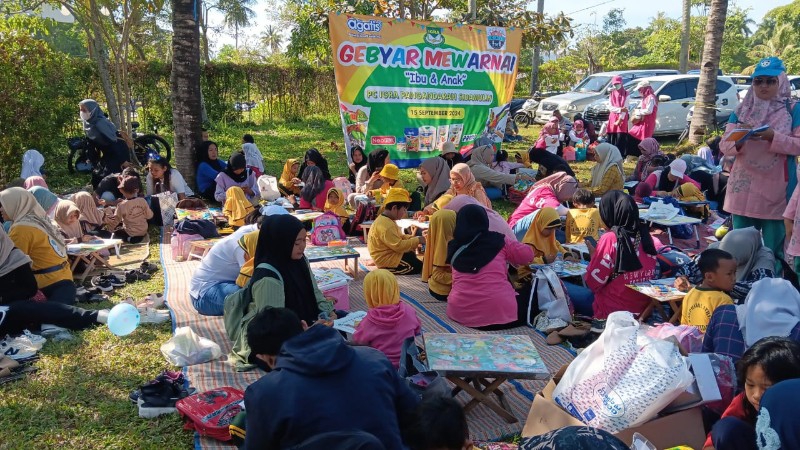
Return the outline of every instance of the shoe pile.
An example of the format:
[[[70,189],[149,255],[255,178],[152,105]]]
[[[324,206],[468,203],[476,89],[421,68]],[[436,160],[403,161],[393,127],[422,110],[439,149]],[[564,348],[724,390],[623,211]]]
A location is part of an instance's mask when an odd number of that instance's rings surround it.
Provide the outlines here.
[[[140,313],[140,323],[145,324],[158,324],[170,320],[171,316],[168,310],[162,309],[165,305],[163,294],[157,293],[153,293],[146,296],[142,301],[137,304],[131,296],[122,301],[128,303],[136,307]]]
[[[109,297],[107,295],[103,294],[101,289],[97,287],[93,286],[86,287],[79,285],[76,288],[76,301],[82,303],[99,303],[104,301],[108,301]]]
[[[124,287],[126,283],[125,279],[112,274],[96,276],[91,279],[91,285],[96,288],[103,292],[107,293],[112,291],[116,287]]]
[[[5,356],[17,360],[25,360],[29,358],[34,357],[43,346],[46,341],[44,337],[34,334],[25,329],[22,334],[16,337],[7,336],[0,343],[0,356]]]
[[[161,415],[174,413],[177,411],[175,407],[176,402],[181,399],[187,397],[195,392],[195,388],[190,387],[185,377],[181,372],[165,370],[154,379],[131,392],[129,396],[130,400],[138,406],[139,413],[139,417],[146,418],[155,418]]]

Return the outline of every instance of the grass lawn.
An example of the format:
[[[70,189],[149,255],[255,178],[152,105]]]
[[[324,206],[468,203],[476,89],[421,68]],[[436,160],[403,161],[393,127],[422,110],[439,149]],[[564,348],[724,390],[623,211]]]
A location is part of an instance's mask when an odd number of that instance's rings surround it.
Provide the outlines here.
[[[153,420],[138,419],[136,408],[128,400],[129,392],[169,367],[158,348],[172,335],[169,323],[157,326],[143,326],[130,336],[122,338],[114,336],[104,327],[74,333],[75,339],[65,342],[48,342],[41,352],[42,358],[37,364],[40,370],[21,381],[0,386],[0,449],[56,448],[65,449],[178,449],[191,447],[193,434],[183,430],[177,416],[168,416]],[[210,129],[211,139],[219,144],[222,157],[227,158],[234,149],[240,148],[242,134],[251,132],[264,156],[267,173],[279,176],[286,158],[302,158],[306,149],[316,146],[328,159],[331,172],[335,176],[347,174],[340,124],[335,117],[317,117],[301,123],[267,125],[255,127],[235,126]],[[68,175],[65,161],[48,162],[49,177],[48,182],[55,193],[74,191],[89,182],[88,176]],[[128,296],[139,299],[151,292],[162,292],[164,287],[163,273],[158,271],[150,281],[136,283],[114,291],[111,296],[111,303],[89,306],[93,308],[108,308]],[[527,141],[503,146],[510,152],[527,151],[538,135],[538,125],[520,131]],[[151,229],[150,261],[159,264],[159,231]],[[579,179],[586,181],[593,163],[573,164]],[[417,186],[415,170],[402,170],[402,178],[408,187]],[[507,217],[515,208],[509,202],[495,202],[495,209]]]

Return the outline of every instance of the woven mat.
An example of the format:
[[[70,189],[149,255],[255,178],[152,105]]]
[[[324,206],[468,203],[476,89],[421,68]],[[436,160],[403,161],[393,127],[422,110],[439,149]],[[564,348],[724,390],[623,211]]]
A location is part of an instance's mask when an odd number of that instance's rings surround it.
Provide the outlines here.
[[[218,343],[226,355],[231,346],[224,329],[223,318],[202,316],[194,310],[188,295],[189,283],[193,272],[199,265],[199,261],[174,262],[172,258],[169,236],[163,236],[161,248],[161,260],[165,276],[165,298],[173,314],[173,327],[191,326],[195,332]],[[535,393],[543,387],[546,381],[524,381],[509,381],[501,388],[512,412],[519,422],[511,425],[482,404],[475,408],[467,415],[472,438],[484,440],[498,439],[521,431]],[[474,333],[478,331],[459,325],[447,318],[445,311],[446,303],[437,301],[429,296],[426,284],[422,283],[418,276],[399,277],[402,298],[414,307],[422,324],[423,333]],[[241,373],[236,372],[224,361],[219,360],[188,367],[183,371],[191,382],[200,392],[222,386],[232,386],[242,390],[262,376],[263,372],[257,370]],[[492,333],[497,334],[522,334],[531,336],[548,369],[553,373],[573,359],[573,354],[565,348],[547,346],[543,336],[530,328],[521,327]],[[350,310],[366,310],[366,303],[363,297],[363,279],[369,268],[362,263],[357,278],[350,284]],[[195,435],[195,445],[196,449],[227,449],[235,447]],[[313,267],[345,268],[340,260],[321,263],[314,263]],[[463,392],[456,398],[463,403],[470,399]],[[366,248],[362,246],[359,250],[364,260],[368,257]]]
[[[109,259],[109,263],[114,267],[131,266],[135,265],[138,266],[149,257],[149,250],[150,238],[148,233],[140,244],[124,244],[121,246],[119,259],[114,255],[112,250],[112,255]]]

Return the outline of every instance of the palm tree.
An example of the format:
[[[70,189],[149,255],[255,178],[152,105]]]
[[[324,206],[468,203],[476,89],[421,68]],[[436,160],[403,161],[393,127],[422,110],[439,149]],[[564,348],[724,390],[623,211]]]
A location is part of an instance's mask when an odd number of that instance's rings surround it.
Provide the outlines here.
[[[234,29],[235,47],[238,51],[238,46],[239,28],[249,26],[251,19],[255,17],[255,11],[248,6],[253,5],[253,0],[221,0],[218,8],[224,12],[224,26]]]
[[[276,54],[280,52],[283,38],[276,28],[271,25],[262,33],[261,42],[264,47],[269,50],[272,55]]]
[[[679,60],[679,69],[681,73],[686,73],[688,69],[689,51],[691,24],[691,0],[683,0],[682,24],[681,35],[681,40]]]
[[[716,119],[716,111],[714,107],[716,103],[716,89],[717,75],[720,61],[725,22],[727,16],[728,0],[712,0],[707,21],[705,35],[701,65],[701,72],[697,90],[695,108],[691,123],[689,139],[692,144],[699,144],[704,138],[706,130],[710,129]]]
[[[172,20],[173,36],[172,40],[173,56],[170,82],[173,112],[174,148],[178,169],[190,185],[194,185],[194,148],[200,142],[201,131],[200,50],[200,40],[199,25],[195,15],[195,0],[172,0]]]

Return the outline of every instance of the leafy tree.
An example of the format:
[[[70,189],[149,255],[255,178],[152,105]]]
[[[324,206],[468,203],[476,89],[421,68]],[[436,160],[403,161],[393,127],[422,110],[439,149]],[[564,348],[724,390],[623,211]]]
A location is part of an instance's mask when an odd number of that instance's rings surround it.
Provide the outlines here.
[[[250,8],[255,0],[219,0],[218,5],[219,9],[224,12],[224,22],[225,26],[234,30],[235,46],[238,50],[239,44],[239,29],[249,26],[251,19],[255,17],[255,12]]]
[[[271,55],[280,54],[283,38],[278,29],[270,25],[263,31],[261,37],[261,43],[264,48],[268,50]]]

